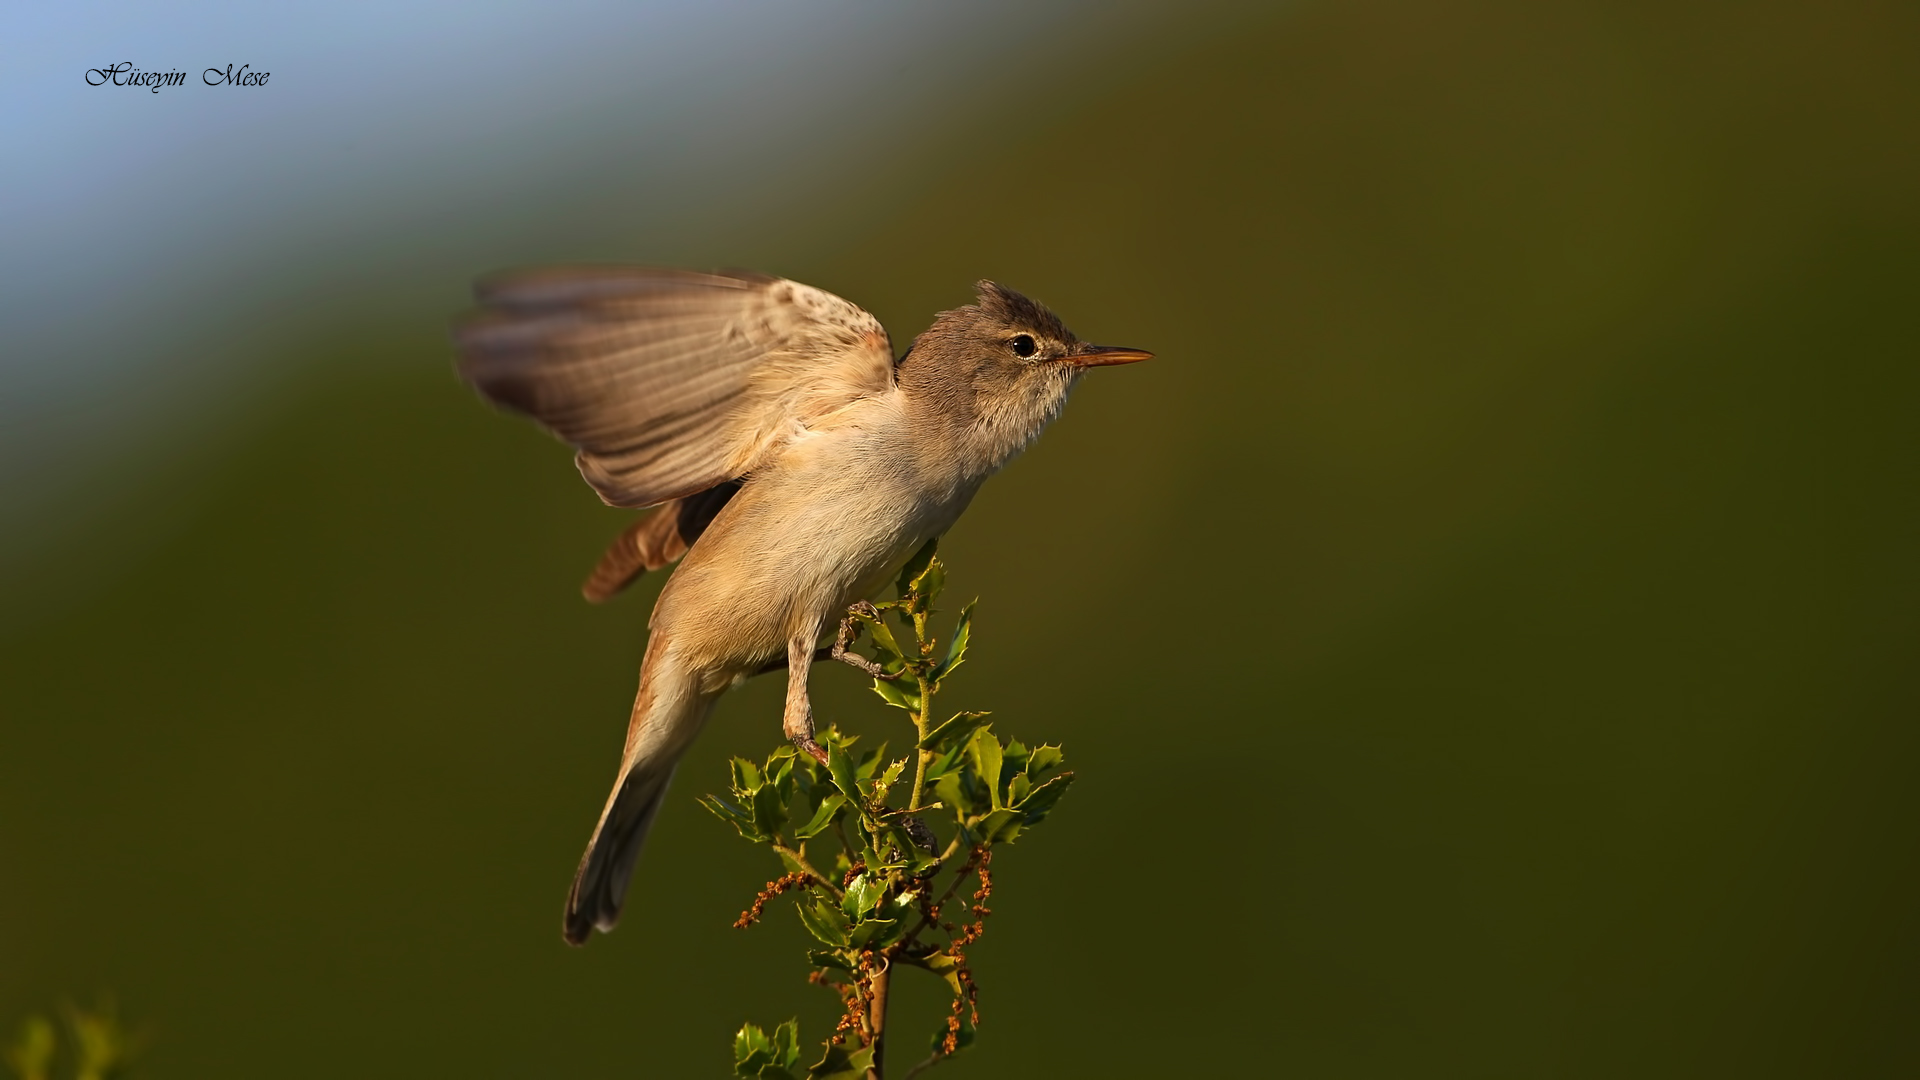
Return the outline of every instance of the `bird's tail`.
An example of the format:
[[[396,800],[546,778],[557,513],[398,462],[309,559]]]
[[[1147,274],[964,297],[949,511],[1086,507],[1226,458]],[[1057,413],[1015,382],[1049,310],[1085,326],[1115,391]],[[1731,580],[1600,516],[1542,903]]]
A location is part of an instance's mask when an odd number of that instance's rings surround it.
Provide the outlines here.
[[[681,757],[703,723],[714,697],[705,694],[666,692],[649,655],[621,772],[576,872],[565,910],[563,933],[569,944],[582,945],[594,930],[609,931],[617,924],[635,865]]]

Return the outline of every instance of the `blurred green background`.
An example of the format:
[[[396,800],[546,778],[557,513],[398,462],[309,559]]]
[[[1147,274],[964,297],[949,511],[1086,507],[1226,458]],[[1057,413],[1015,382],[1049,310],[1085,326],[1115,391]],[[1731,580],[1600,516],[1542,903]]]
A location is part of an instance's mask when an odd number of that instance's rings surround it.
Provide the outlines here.
[[[1083,338],[1156,350],[1154,363],[1090,376],[1051,433],[989,486],[944,545],[956,596],[981,596],[974,659],[948,704],[993,709],[1009,733],[1063,744],[1081,779],[1047,828],[996,860],[996,915],[976,952],[982,1041],[941,1076],[1888,1076],[1920,1073],[1920,785],[1916,785],[1920,362],[1920,16],[1911,4],[1321,3],[1266,10],[1137,10],[1106,31],[1095,8],[1038,27],[1019,54],[970,51],[962,77],[875,127],[864,151],[737,176],[708,203],[626,210],[619,186],[563,205],[503,202],[488,249],[417,261],[375,243],[326,250],[335,286],[250,302],[221,326],[265,370],[161,439],[127,444],[13,526],[51,539],[10,549],[0,634],[0,1025],[61,996],[110,989],[157,1033],[146,1076],[725,1076],[732,1030],[799,1014],[806,1037],[830,1028],[836,1002],[803,982],[798,922],[782,912],[747,934],[729,926],[772,870],[692,799],[723,784],[725,758],[777,745],[779,678],[731,695],[681,770],[617,932],[572,951],[558,937],[560,901],[614,770],[657,577],[604,609],[581,603],[576,584],[630,514],[601,507],[556,443],[483,405],[452,376],[444,328],[472,275],[512,263],[580,259],[758,267],[829,288],[880,314],[897,346],[989,276],[1047,301]],[[882,736],[895,723],[850,670],[819,670],[821,720]],[[902,986],[901,1041],[916,1050],[944,1007],[931,984]],[[996,9],[983,39],[1021,32],[1021,15]],[[455,206],[430,227],[456,237],[473,221]],[[374,264],[393,288],[350,284]]]

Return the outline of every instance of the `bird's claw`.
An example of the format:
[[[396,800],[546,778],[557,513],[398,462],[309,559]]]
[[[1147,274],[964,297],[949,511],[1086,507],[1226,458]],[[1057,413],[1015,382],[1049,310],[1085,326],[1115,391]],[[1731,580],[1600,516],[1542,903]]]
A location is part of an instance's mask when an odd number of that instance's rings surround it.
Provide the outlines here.
[[[812,757],[825,767],[829,762],[827,751],[809,735],[796,735],[791,737],[791,741],[796,748]]]
[[[899,676],[895,673],[888,673],[881,663],[851,651],[850,647],[858,632],[857,618],[862,617],[878,620],[880,616],[878,611],[869,601],[859,601],[849,606],[849,613],[841,622],[835,642],[830,651],[830,657],[857,668],[875,679],[891,680]]]

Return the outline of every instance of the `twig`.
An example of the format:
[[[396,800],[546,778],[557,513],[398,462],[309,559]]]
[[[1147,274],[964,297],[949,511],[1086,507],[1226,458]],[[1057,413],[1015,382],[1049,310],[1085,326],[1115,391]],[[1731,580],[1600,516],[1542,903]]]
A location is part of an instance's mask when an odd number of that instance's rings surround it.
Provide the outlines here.
[[[830,878],[822,874],[809,863],[801,853],[775,840],[771,845],[776,852],[790,859],[804,871],[816,879],[819,884],[833,894],[836,899],[843,898],[843,892],[833,884]]]

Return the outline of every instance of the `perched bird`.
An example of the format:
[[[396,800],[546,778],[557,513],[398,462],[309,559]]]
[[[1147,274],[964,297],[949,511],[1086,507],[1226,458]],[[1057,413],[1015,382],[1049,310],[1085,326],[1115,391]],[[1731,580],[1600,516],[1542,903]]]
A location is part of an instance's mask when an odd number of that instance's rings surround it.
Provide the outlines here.
[[[655,604],[619,772],[566,900],[563,934],[574,945],[616,925],[637,857],[677,765],[721,693],[784,658],[788,671],[783,730],[798,748],[825,761],[815,736],[806,682],[821,639],[837,627],[849,604],[875,595],[923,544],[951,527],[981,484],[1041,433],[1086,368],[1146,360],[1150,352],[1083,344],[1049,310],[1010,289],[982,280],[974,304],[940,313],[897,362],[882,324],[862,308],[816,288],[771,276],[622,267],[541,270],[483,282],[475,289],[481,310],[457,325],[458,372],[488,400],[533,419],[577,450],[576,463],[587,482],[612,506],[659,508],[621,535],[582,588],[588,600],[603,601],[643,572],[681,560]]]

